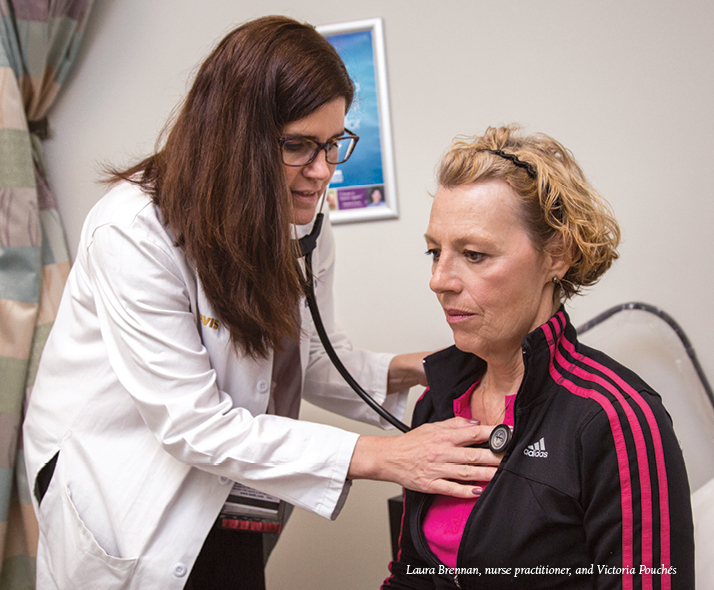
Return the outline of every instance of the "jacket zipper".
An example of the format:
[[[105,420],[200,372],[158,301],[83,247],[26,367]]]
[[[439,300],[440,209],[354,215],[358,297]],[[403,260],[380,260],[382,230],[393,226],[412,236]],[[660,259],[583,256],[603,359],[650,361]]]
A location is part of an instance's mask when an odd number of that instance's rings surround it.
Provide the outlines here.
[[[416,510],[412,511],[411,529],[416,533],[413,538],[417,547],[417,551],[427,559],[434,568],[446,567],[434,554],[423,536],[422,522],[421,515],[424,510],[428,500],[434,499],[426,495],[419,495],[417,501]],[[458,577],[458,573],[453,573],[453,581],[456,587],[460,590],[462,589]]]
[[[425,539],[423,535],[422,522],[421,515],[426,506],[429,496],[420,494],[417,501],[416,510],[412,511],[411,529],[416,532],[413,536],[418,552],[422,555],[435,567],[444,566],[432,551]],[[459,581],[457,573],[453,573],[453,580],[454,584],[459,590],[463,590]],[[524,360],[524,364],[527,365],[528,353],[524,348],[522,352]],[[517,417],[514,404],[514,426],[513,430],[515,433],[516,419]],[[468,518],[470,519],[475,511],[475,506]],[[510,445],[514,444],[512,439]]]

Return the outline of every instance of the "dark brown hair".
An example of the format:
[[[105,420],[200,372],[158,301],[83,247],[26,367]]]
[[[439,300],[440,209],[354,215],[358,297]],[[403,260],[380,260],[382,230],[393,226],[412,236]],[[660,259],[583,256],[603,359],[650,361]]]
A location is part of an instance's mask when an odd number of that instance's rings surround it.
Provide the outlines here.
[[[204,290],[223,326],[229,330],[233,342],[251,356],[266,356],[270,348],[279,348],[283,338],[299,336],[295,311],[301,295],[300,282],[291,235],[292,202],[283,171],[278,141],[285,124],[304,118],[324,104],[342,96],[350,106],[355,90],[343,63],[331,44],[311,26],[278,15],[247,22],[228,34],[201,65],[194,82],[173,123],[164,131],[165,143],[155,154],[125,171],[110,170],[110,182],[126,180],[142,187],[153,199],[179,245],[195,267]]]
[[[569,268],[560,282],[561,290],[556,290],[556,296],[567,299],[596,282],[618,257],[617,249],[620,239],[620,228],[608,204],[590,184],[570,151],[554,139],[542,133],[524,136],[517,125],[498,127],[489,127],[482,136],[456,138],[440,162],[437,177],[439,185],[448,188],[492,180],[503,180],[521,197],[521,218],[535,248],[542,251],[557,242]]]

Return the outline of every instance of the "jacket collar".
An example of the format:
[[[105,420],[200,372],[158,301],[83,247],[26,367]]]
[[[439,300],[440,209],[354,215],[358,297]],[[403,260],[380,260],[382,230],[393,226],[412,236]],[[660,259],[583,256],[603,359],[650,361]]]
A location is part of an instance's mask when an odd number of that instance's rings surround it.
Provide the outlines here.
[[[424,361],[425,371],[437,420],[453,416],[453,401],[462,394],[482,376],[486,369],[487,363],[476,355],[459,350],[454,345],[426,357]],[[556,348],[561,338],[565,337],[575,343],[576,339],[575,330],[562,306],[559,311],[548,321],[531,332],[524,338],[521,345],[525,367],[524,376],[518,394],[518,403],[520,407],[527,405],[541,397],[548,389],[547,385],[550,380],[549,369]]]

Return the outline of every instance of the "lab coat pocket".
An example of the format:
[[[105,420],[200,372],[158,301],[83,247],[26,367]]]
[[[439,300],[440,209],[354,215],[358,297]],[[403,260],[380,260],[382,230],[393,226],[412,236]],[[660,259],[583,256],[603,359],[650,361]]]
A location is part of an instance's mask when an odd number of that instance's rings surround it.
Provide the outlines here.
[[[41,534],[46,540],[50,563],[50,570],[57,588],[77,590],[122,590],[130,587],[132,577],[138,562],[138,558],[119,558],[108,555],[97,542],[94,536],[83,522],[71,499],[71,492],[66,486],[48,493],[42,505],[40,523]]]

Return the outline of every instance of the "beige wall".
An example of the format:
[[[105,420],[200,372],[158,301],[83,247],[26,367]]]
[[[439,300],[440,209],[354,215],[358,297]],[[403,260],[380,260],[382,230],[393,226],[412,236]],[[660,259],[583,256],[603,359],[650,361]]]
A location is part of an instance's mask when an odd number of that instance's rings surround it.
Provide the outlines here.
[[[578,2],[558,0],[495,2],[491,0],[362,0],[358,2],[256,0],[97,0],[76,69],[49,117],[54,136],[46,142],[48,166],[74,254],[83,217],[103,192],[95,181],[100,163],[122,164],[150,151],[159,129],[184,92],[194,66],[232,25],[263,14],[282,13],[319,25],[382,16],[384,21],[400,215],[398,220],[338,226],[335,231],[339,256],[336,292],[338,318],[358,346],[395,352],[439,347],[450,343],[450,334],[428,285],[429,268],[422,237],[428,217],[434,165],[454,135],[481,131],[490,124],[520,122],[527,130],[548,132],[572,149],[593,182],[612,204],[623,228],[622,258],[598,286],[569,306],[576,325],[615,303],[638,299],[660,306],[678,319],[689,335],[707,372],[714,376],[714,314],[709,311],[713,294],[714,200],[710,186],[714,153],[714,36],[714,3],[702,1],[660,1]],[[360,589],[377,587],[386,574],[389,556],[386,499],[400,490],[394,485],[357,481],[343,514],[334,524],[298,510],[268,568],[269,590],[321,588]],[[373,431],[307,407],[302,415],[364,432]]]

